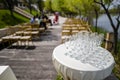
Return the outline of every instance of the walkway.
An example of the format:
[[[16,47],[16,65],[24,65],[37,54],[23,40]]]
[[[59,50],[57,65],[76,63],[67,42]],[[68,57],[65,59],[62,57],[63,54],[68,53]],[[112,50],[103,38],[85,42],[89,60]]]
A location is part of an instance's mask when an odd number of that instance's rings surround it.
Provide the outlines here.
[[[4,49],[0,51],[0,65],[10,65],[10,66],[14,72],[18,80],[55,80],[56,78],[57,73],[56,72],[54,67],[52,63],[52,52],[55,47],[60,44],[61,40],[61,28],[62,24],[65,20],[65,18],[61,18],[63,17],[60,18],[62,22],[61,21],[59,25],[52,26],[45,32],[40,35],[40,38],[34,39],[33,43],[34,43],[35,46],[27,47],[29,48],[21,47],[17,47],[13,45],[14,46],[10,47]],[[108,78],[104,80],[116,80],[113,75]]]
[[[10,65],[10,66],[14,72],[18,80],[55,80],[57,74],[54,67],[53,68],[52,59],[52,52],[55,47],[60,44],[61,40],[61,26],[65,19],[63,17],[63,22],[61,22],[59,26],[57,25],[51,27],[45,32],[40,35],[40,38],[35,39],[33,42],[35,46],[31,46],[27,48],[23,47],[17,47],[13,45],[14,46],[10,47],[4,49],[0,51],[0,65]]]

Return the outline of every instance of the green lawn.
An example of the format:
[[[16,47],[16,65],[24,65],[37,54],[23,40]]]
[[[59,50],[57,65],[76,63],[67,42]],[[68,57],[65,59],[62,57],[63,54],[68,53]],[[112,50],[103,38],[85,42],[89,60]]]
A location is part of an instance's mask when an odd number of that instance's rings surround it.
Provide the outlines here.
[[[0,10],[0,28],[3,28],[10,25],[12,26],[18,24],[22,23],[27,22],[30,20],[16,13],[14,13],[14,17],[12,17],[9,11],[10,10]]]
[[[98,33],[102,33],[106,35],[107,31],[101,28],[97,27],[97,31]],[[93,32],[97,32],[95,30],[95,27],[90,27],[90,28]]]
[[[38,14],[41,14],[39,13],[35,10],[32,10],[32,15],[34,15],[34,16]],[[28,9],[24,10],[29,13],[30,13],[30,10]]]

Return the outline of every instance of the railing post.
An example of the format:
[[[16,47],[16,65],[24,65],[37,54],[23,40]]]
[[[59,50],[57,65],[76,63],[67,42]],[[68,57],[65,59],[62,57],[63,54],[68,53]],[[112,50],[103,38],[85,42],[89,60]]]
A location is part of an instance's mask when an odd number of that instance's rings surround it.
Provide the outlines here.
[[[107,32],[106,36],[105,49],[110,50],[108,51],[112,52],[113,44],[114,37],[114,33],[112,32],[108,33]]]

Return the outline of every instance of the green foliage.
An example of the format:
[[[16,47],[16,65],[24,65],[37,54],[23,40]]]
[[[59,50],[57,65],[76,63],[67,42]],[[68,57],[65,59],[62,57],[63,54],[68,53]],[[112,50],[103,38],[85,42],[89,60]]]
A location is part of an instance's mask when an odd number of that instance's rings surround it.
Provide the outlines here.
[[[120,39],[118,42],[118,54],[116,55],[114,55],[116,64],[115,65],[114,70],[113,68],[113,72],[119,80],[120,80]]]
[[[0,2],[3,2],[3,0],[0,0]]]
[[[22,16],[15,13],[14,12],[14,17],[11,16],[8,10],[0,10],[0,28],[4,28],[6,26],[10,25],[14,25],[25,22],[29,21],[29,20],[23,17]]]
[[[34,15],[38,14],[38,11],[34,10],[32,10],[32,15]],[[29,9],[24,10],[29,13],[30,12]]]
[[[50,11],[52,11],[52,4],[51,0],[46,0],[45,3],[45,10]]]
[[[23,4],[29,8],[29,12],[32,14],[32,10],[36,9],[31,5],[34,4],[38,4],[38,8],[42,3],[39,5],[39,2],[44,0],[22,0]]]
[[[45,5],[43,0],[38,0],[37,2],[39,10],[42,11],[43,10]]]
[[[71,0],[67,1],[69,0],[52,0],[52,8],[55,12],[56,11],[67,13],[74,13],[75,11],[72,6],[71,3],[72,3]]]
[[[107,31],[102,28],[98,27],[97,28],[98,33],[102,33],[106,35]],[[90,28],[94,33],[95,31],[95,26],[93,26],[91,27]]]
[[[60,11],[59,8],[60,10],[60,6],[58,2],[60,1],[58,0],[52,0],[52,9],[55,11]],[[61,0],[61,1],[62,1],[63,0]]]
[[[62,76],[58,75],[57,76],[56,80],[63,80]]]
[[[83,15],[89,17],[87,16],[92,16],[89,14],[92,14],[93,10],[92,4],[94,4],[93,0],[52,0],[52,8],[54,11],[58,11],[63,13],[72,15],[75,14]]]
[[[104,3],[109,6],[113,1],[114,0],[103,0]]]

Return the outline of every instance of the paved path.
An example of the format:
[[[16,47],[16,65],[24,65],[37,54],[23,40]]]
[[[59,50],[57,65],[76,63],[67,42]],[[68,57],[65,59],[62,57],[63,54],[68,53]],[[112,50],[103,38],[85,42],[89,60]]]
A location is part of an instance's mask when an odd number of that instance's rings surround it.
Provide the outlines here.
[[[23,47],[17,47],[14,45],[11,47],[6,48],[0,51],[0,65],[10,65],[10,66],[14,72],[18,80],[55,80],[57,74],[54,67],[53,68],[52,57],[52,52],[55,47],[60,44],[61,40],[61,26],[62,24],[65,20],[66,19],[62,18],[63,20],[63,22],[59,22],[61,23],[59,25],[55,25],[50,27],[49,28],[48,30],[41,34],[40,33],[40,38],[34,39],[33,43],[34,43],[35,46],[31,46],[27,48],[26,49],[23,45]]]
[[[55,80],[56,78],[57,73],[56,72],[53,66],[52,61],[52,52],[55,47],[60,44],[61,40],[61,28],[62,24],[65,20],[64,18],[60,18],[61,20],[59,25],[56,25],[49,27],[49,29],[45,32],[40,35],[40,38],[34,39],[33,43],[34,43],[35,46],[31,46],[27,48],[23,47],[17,47],[13,45],[14,46],[10,47],[4,49],[0,51],[0,65],[10,65],[10,66],[14,72],[18,80]],[[112,75],[110,76],[106,79],[104,80],[116,80],[114,76],[115,75]]]

